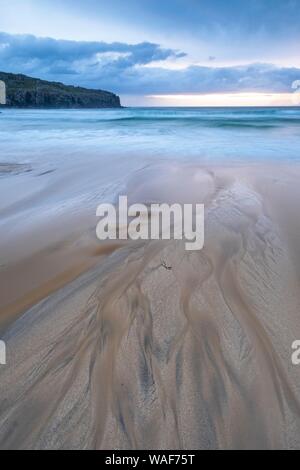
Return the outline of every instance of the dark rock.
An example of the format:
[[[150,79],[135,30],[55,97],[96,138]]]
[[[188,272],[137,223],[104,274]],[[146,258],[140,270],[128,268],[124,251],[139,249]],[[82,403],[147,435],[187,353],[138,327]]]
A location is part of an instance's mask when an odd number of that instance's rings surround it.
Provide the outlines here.
[[[121,107],[120,98],[116,95],[110,92],[99,90],[86,89],[80,87],[68,86],[61,83],[54,82],[50,82],[21,75],[18,75],[0,72],[0,80],[4,81],[6,85],[6,107],[23,108],[50,108],[54,109],[61,108],[63,109],[68,108],[117,108]]]

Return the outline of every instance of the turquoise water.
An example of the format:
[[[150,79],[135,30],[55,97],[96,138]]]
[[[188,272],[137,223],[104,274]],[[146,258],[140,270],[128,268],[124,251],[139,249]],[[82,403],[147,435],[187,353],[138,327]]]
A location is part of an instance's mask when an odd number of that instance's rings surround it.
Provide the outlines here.
[[[2,110],[0,117],[0,162],[19,163],[26,163],[45,171],[50,166],[59,167],[66,164],[74,164],[84,158],[105,158],[123,154],[128,158],[133,157],[141,159],[167,159],[171,158],[204,162],[236,162],[270,160],[300,160],[300,108],[130,108],[117,110]]]

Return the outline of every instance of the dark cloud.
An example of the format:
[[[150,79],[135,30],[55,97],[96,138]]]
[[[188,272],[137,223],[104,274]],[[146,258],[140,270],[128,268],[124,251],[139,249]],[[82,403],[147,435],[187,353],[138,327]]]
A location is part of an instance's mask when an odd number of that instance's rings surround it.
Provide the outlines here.
[[[123,81],[119,85],[120,92],[124,93],[163,94],[207,93],[230,92],[292,92],[292,83],[300,77],[300,69],[294,68],[281,68],[270,65],[260,64],[252,64],[248,66],[238,67],[206,67],[194,66],[181,70],[171,70],[155,68],[146,70],[142,69],[135,70],[134,75],[123,72]]]
[[[29,35],[11,35],[4,33],[0,33],[0,70],[18,73],[25,73],[45,79],[62,81],[66,83],[91,87],[108,89],[123,94],[136,94],[203,93],[248,91],[280,92],[291,91],[292,83],[300,78],[300,70],[296,68],[283,68],[265,64],[254,64],[240,67],[215,67],[191,66],[184,69],[174,70],[152,66],[158,61],[183,57],[186,54],[170,49],[165,49],[156,44],[146,42],[133,45],[124,43],[84,42],[56,40],[49,38],[39,38]]]
[[[101,66],[101,57],[105,66],[111,62],[115,67],[123,69],[137,65],[145,65],[155,61],[160,61],[171,57],[176,58],[184,57],[185,53],[163,48],[156,44],[145,42],[133,45],[125,43],[113,42],[115,43],[74,41],[64,40],[57,40],[50,38],[39,38],[32,35],[12,35],[5,33],[0,33],[0,66],[9,66],[15,69],[31,70],[39,70],[44,73],[63,73],[64,69],[68,74],[72,69],[76,75],[78,68],[78,63],[82,62],[82,67],[89,67],[91,64]]]

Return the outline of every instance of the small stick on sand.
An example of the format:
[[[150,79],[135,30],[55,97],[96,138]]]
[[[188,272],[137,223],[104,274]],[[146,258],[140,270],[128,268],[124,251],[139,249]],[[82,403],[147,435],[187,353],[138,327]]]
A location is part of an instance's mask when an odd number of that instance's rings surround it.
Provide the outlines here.
[[[170,271],[171,269],[172,271],[172,267],[167,265],[165,261],[162,261],[161,264],[161,266],[165,268],[165,269]]]

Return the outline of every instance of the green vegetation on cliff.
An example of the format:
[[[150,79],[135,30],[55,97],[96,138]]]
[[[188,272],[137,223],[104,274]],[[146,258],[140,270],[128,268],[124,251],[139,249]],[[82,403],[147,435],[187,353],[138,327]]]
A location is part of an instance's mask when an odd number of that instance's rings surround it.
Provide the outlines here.
[[[61,83],[54,82],[50,82],[21,75],[0,72],[0,80],[4,81],[6,85],[6,95],[7,107],[25,108],[117,108],[121,106],[119,96],[107,91],[87,89],[80,87],[68,86]]]

